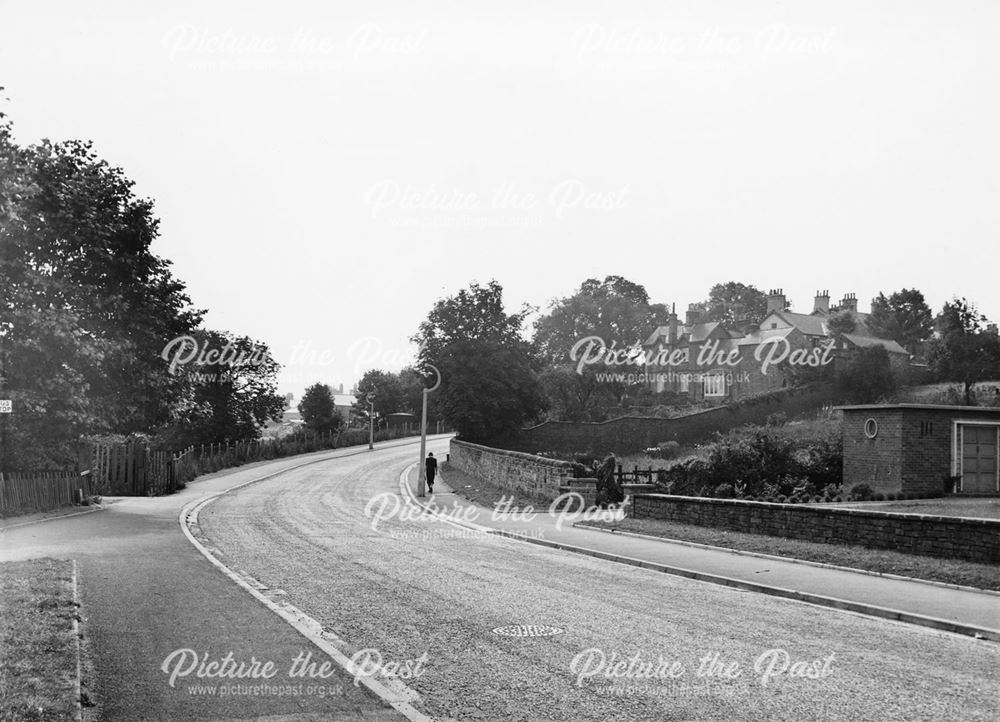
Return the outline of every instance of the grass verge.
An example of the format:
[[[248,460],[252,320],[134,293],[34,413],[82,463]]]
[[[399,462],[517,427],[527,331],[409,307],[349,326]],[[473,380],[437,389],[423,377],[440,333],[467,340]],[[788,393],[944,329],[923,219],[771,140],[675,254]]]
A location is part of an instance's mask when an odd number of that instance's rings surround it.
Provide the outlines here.
[[[0,563],[0,687],[0,721],[29,720],[72,720],[76,714],[77,642],[73,625],[77,612],[72,590],[72,561],[41,559],[25,561]]]
[[[1000,566],[965,561],[913,555],[887,550],[872,549],[860,546],[827,544],[689,525],[650,519],[627,519],[616,522],[587,522],[587,526],[630,532],[750,552],[767,554],[846,567],[884,574],[891,574],[991,590],[1000,590]]]

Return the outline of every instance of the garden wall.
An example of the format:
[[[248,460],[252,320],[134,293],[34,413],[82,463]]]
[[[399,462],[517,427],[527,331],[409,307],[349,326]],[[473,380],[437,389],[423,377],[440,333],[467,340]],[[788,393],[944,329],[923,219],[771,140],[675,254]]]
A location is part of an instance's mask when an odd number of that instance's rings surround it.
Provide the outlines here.
[[[818,542],[851,544],[915,554],[996,564],[1000,559],[1000,521],[894,513],[761,502],[649,494],[634,496],[632,517],[647,518]]]
[[[833,390],[824,384],[808,387],[792,388],[675,418],[625,417],[598,423],[549,421],[520,431],[506,446],[530,452],[551,451],[566,453],[588,452],[626,454],[655,446],[662,442],[673,440],[683,445],[707,441],[714,432],[725,432],[738,426],[750,423],[763,424],[769,415],[782,412],[791,417],[836,401]]]
[[[465,473],[487,480],[497,485],[546,502],[554,500],[559,494],[559,487],[566,484],[574,475],[574,465],[568,462],[544,458],[525,453],[493,448],[452,439],[450,443],[450,463]]]

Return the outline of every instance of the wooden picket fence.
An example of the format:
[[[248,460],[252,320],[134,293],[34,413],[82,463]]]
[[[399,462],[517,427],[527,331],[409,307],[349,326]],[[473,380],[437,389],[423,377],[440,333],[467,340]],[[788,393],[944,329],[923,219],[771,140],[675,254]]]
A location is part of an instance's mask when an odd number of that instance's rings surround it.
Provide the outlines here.
[[[78,496],[87,499],[91,494],[91,481],[89,475],[82,475],[75,472],[51,471],[17,474],[0,472],[0,515],[7,515],[46,511],[77,503]]]

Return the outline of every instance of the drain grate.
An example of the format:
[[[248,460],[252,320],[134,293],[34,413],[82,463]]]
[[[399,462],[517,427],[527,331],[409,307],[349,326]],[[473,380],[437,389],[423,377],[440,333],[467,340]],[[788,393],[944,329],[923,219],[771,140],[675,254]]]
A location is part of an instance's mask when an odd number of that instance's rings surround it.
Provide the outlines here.
[[[497,635],[511,637],[544,637],[557,635],[562,633],[566,630],[557,627],[545,625],[509,625],[495,628],[491,631]]]

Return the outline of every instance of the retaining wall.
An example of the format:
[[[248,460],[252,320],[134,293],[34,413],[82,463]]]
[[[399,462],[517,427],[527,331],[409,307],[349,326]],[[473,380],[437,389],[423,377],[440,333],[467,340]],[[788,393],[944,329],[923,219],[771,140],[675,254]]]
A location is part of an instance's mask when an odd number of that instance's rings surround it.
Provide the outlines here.
[[[450,463],[466,473],[489,481],[497,485],[539,500],[550,502],[560,494],[559,487],[567,484],[574,475],[574,465],[569,462],[545,458],[521,452],[494,448],[452,439],[450,443]]]
[[[1000,521],[911,514],[902,514],[853,509],[816,507],[801,505],[650,494],[634,496],[632,517],[651,518],[730,530],[827,543],[853,544],[914,554],[989,563],[1000,563]]]

